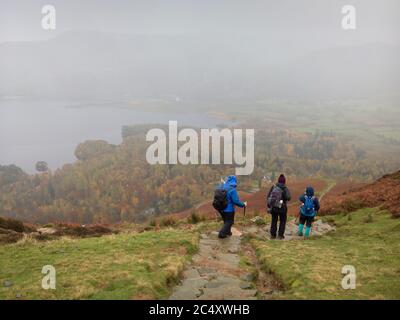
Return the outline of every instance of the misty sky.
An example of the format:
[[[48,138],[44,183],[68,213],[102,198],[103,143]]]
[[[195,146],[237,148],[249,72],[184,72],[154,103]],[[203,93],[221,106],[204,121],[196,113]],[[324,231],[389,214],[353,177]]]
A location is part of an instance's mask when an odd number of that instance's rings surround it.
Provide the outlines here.
[[[251,34],[271,42],[282,41],[292,41],[296,46],[300,43],[317,48],[351,44],[360,44],[371,42],[399,43],[398,31],[400,24],[400,4],[398,0],[324,0],[281,0],[277,1],[241,0],[116,0],[89,0],[85,1],[75,0],[2,0],[0,4],[0,42],[11,41],[46,39],[66,31],[76,29],[80,30],[84,29],[133,34],[170,34],[219,32],[233,34],[242,33]],[[351,4],[357,8],[358,28],[355,32],[344,32],[341,28],[341,6]],[[57,31],[45,31],[41,29],[41,7],[46,4],[55,5],[57,12]]]
[[[375,88],[377,94],[392,92],[397,78],[400,22],[400,2],[396,0],[281,0],[117,0],[1,0],[0,8],[0,95],[34,95],[73,98],[109,96],[150,97],[183,96],[201,98],[231,97],[234,101],[239,96],[245,97],[307,94],[314,98],[319,95],[343,96],[343,90],[335,90],[341,87],[360,97]],[[57,29],[51,31],[42,29],[42,7],[48,3],[56,7]],[[357,30],[342,29],[343,6],[349,4],[356,8]],[[359,91],[355,85],[362,85]]]
[[[117,144],[121,125],[153,121],[153,116],[139,118],[135,108],[129,108],[130,114],[121,114],[114,109],[121,103],[123,107],[139,106],[145,111],[147,106],[176,107],[197,110],[198,106],[228,110],[244,101],[249,105],[270,99],[350,99],[383,97],[390,100],[399,99],[398,89],[400,81],[400,36],[400,0],[393,0],[142,0],[0,0],[0,164],[14,163],[31,172],[36,160],[46,160],[52,168],[73,160],[73,149],[81,140],[102,138]],[[341,29],[342,7],[348,4],[355,5],[357,12],[357,30],[347,31]],[[53,31],[42,30],[42,7],[48,4],[55,5],[57,17],[57,29]],[[92,103],[103,100],[112,102],[107,109]]]

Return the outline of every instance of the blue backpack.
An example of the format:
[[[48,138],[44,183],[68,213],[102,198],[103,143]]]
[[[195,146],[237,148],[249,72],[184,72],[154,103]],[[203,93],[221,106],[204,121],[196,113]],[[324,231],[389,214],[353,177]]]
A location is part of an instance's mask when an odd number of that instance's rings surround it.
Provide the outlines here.
[[[304,216],[311,217],[315,216],[316,213],[315,208],[314,201],[314,197],[305,196],[305,200],[304,204],[301,208],[301,212]]]

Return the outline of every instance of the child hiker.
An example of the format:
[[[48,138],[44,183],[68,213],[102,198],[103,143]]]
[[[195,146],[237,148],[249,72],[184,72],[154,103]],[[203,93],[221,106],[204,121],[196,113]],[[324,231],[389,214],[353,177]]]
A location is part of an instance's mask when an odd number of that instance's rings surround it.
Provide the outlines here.
[[[299,200],[302,203],[300,207],[300,214],[298,230],[298,235],[303,236],[304,225],[306,225],[306,229],[304,235],[307,239],[310,235],[312,224],[316,215],[320,208],[320,204],[318,198],[314,196],[314,190],[312,186],[307,187],[304,195],[300,196]]]

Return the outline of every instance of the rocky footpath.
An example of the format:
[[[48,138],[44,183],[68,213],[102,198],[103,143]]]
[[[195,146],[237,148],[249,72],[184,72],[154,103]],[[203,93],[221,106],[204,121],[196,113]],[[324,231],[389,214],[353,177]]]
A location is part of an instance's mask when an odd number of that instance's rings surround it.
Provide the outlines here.
[[[194,256],[192,265],[184,272],[182,283],[174,289],[173,293],[170,298],[172,300],[209,300],[213,299],[222,300],[243,300],[256,299],[257,291],[254,287],[253,280],[253,276],[240,267],[240,258],[239,254],[242,234],[236,229],[232,229],[233,235],[225,239],[218,239],[216,232],[208,234],[202,234],[199,246],[199,252]]]
[[[225,239],[218,239],[216,231],[209,234],[201,234],[199,246],[199,252],[195,255],[191,264],[184,272],[182,281],[174,290],[169,299],[173,300],[238,300],[267,299],[275,294],[279,294],[279,285],[273,275],[265,274],[257,264],[257,260],[249,245],[242,243],[243,236],[249,236],[268,241],[280,241],[278,240],[270,240],[269,235],[270,224],[261,224],[260,216],[252,219],[253,225],[241,227],[242,232],[235,228],[232,229],[233,235]],[[313,225],[311,236],[320,236],[336,228],[317,219]],[[304,239],[297,235],[297,223],[292,220],[287,223],[284,241]],[[241,255],[244,255],[251,260],[258,273],[257,279],[249,271],[242,267],[240,263]]]

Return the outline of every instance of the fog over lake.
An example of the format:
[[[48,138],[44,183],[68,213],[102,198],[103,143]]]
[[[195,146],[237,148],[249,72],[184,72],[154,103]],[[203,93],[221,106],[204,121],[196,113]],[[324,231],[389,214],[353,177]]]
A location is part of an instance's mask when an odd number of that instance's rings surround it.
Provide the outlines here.
[[[82,102],[82,103],[63,101],[48,101],[17,99],[0,101],[0,165],[15,164],[27,172],[31,173],[35,172],[35,163],[41,160],[46,161],[51,169],[58,168],[67,163],[75,162],[74,150],[79,143],[91,139],[102,139],[114,144],[120,144],[122,140],[121,129],[122,125],[153,123],[168,124],[168,120],[178,120],[178,125],[187,126],[197,126],[208,127],[218,124],[220,120],[211,118],[205,114],[191,113],[176,114],[178,113],[147,112],[134,109],[130,106],[119,103],[101,104]]]
[[[15,164],[29,172],[33,172],[36,161],[46,161],[52,169],[75,161],[74,150],[79,143],[89,139],[102,139],[115,144],[121,143],[121,126],[140,123],[154,123],[167,124],[169,120],[177,120],[180,126],[211,127],[221,122],[200,111],[199,107],[219,112],[229,112],[235,109],[242,113],[259,101],[293,101],[296,109],[298,101],[316,103],[322,101],[379,100],[400,103],[400,39],[398,35],[400,24],[400,2],[396,0],[384,0],[385,5],[375,0],[355,0],[351,2],[357,12],[357,28],[353,30],[343,28],[343,20],[346,16],[342,11],[345,2],[339,0],[321,1],[317,0],[289,1],[255,0],[250,4],[245,0],[195,1],[145,1],[55,0],[51,1],[57,12],[57,28],[52,30],[41,27],[43,0],[2,0],[0,14],[0,165]],[[143,100],[151,100],[150,105],[166,112],[150,112]],[[179,105],[184,114],[167,108]],[[117,101],[133,101],[135,105]],[[291,120],[292,113],[288,112],[287,119]]]

